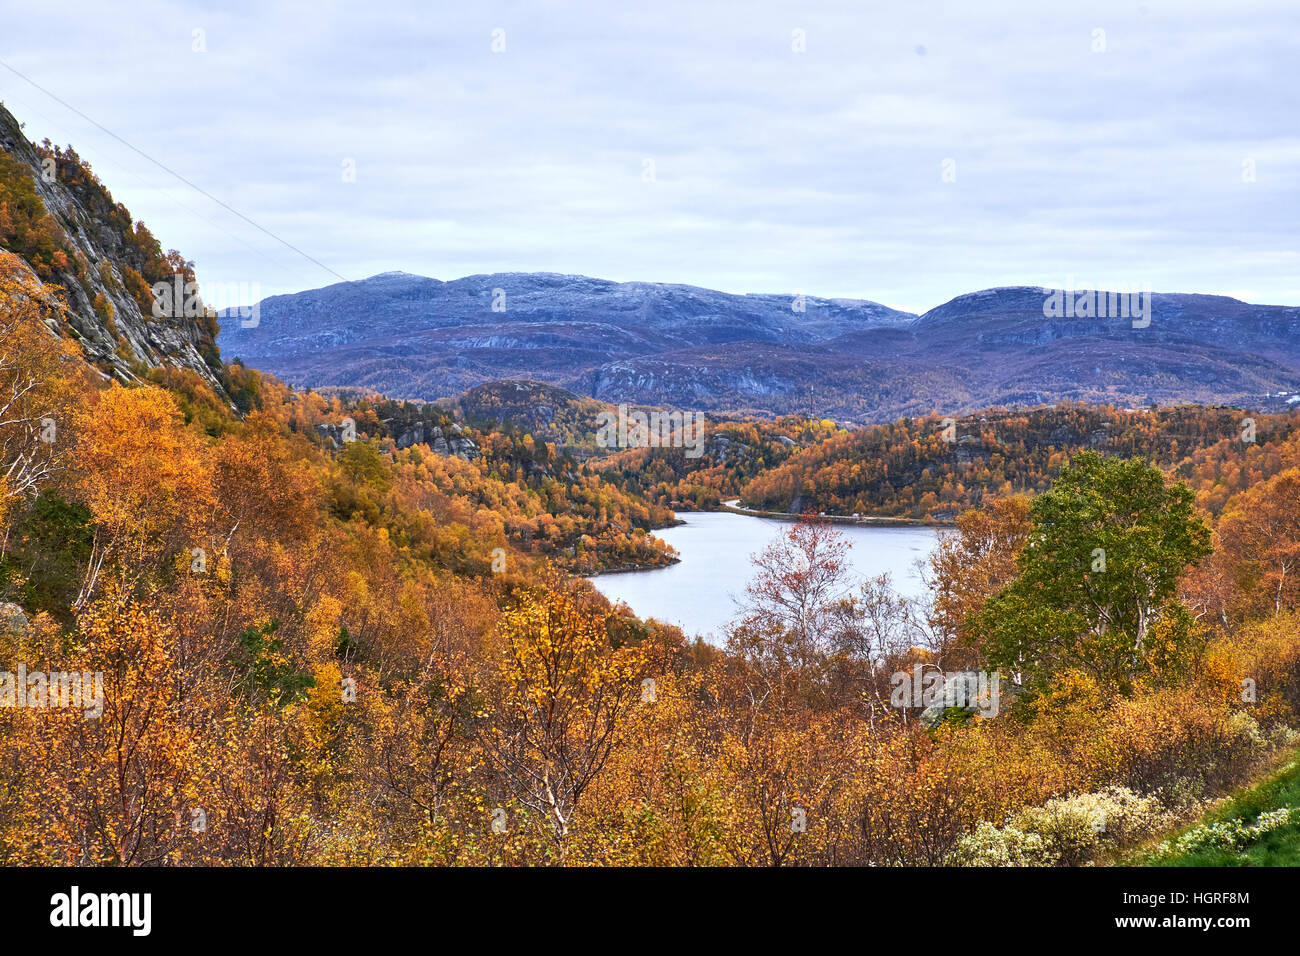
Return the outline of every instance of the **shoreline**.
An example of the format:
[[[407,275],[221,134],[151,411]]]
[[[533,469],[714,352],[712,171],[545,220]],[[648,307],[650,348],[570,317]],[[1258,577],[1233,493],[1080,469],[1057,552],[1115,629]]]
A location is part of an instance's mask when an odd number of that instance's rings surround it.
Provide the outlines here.
[[[818,514],[817,518],[824,519],[833,525],[837,524],[885,527],[914,527],[939,528],[956,526],[953,519],[937,519],[931,520],[903,517],[835,515]],[[794,513],[747,509],[739,507],[739,499],[732,499],[723,503],[714,513],[727,512],[771,520],[788,521],[798,521],[804,515]]]
[[[668,563],[655,565],[633,566],[625,566],[597,571],[593,573],[578,575],[589,580],[596,577],[667,569],[682,562],[680,558],[675,558]]]

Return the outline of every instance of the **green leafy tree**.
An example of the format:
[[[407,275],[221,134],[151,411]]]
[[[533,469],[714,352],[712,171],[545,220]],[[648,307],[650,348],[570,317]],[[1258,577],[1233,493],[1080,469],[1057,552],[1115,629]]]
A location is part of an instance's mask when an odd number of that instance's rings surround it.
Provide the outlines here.
[[[1191,618],[1174,596],[1184,570],[1211,552],[1210,531],[1193,509],[1193,494],[1182,484],[1167,484],[1162,473],[1139,459],[1119,460],[1088,452],[1076,455],[1052,488],[1032,502],[1029,536],[1018,557],[1018,575],[973,617],[989,663],[1031,687],[1040,686],[1065,669],[1083,669],[1113,688],[1127,693],[1138,674],[1169,667],[1191,632]]]
[[[90,512],[84,505],[66,500],[54,490],[42,492],[10,530],[4,553],[0,555],[0,594],[17,598],[27,611],[46,611],[65,623],[71,622],[70,610],[92,551],[94,531]]]
[[[282,639],[275,634],[280,625],[278,621],[273,620],[261,627],[248,627],[239,638],[237,646],[228,659],[235,673],[232,691],[235,697],[255,706],[268,703],[276,708],[305,700],[316,681],[310,674],[300,670],[284,649]]]
[[[386,491],[391,486],[391,478],[388,466],[383,457],[373,445],[363,441],[355,441],[346,445],[340,456],[340,462],[345,473],[355,482],[366,485],[380,492]]]

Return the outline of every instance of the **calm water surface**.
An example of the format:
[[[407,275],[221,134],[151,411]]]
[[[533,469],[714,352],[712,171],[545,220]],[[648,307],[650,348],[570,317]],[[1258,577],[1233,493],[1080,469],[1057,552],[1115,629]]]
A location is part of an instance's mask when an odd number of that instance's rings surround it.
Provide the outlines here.
[[[721,644],[722,627],[736,616],[735,598],[741,598],[754,570],[749,558],[791,527],[789,522],[724,512],[680,513],[686,524],[653,532],[677,550],[681,562],[668,568],[603,575],[591,579],[595,586],[613,602],[624,601],[639,616],[678,625],[689,636],[700,635]],[[936,529],[920,527],[870,527],[837,524],[836,529],[852,544],[848,557],[854,582],[889,571],[896,591],[911,596],[919,595],[923,589],[915,564],[928,556],[937,539]]]

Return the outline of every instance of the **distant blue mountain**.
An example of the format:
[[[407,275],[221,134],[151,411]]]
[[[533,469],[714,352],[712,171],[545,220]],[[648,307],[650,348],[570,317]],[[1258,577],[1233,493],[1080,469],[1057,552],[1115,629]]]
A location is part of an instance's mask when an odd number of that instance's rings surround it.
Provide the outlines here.
[[[962,411],[994,404],[1037,404],[1066,398],[1131,405],[1158,402],[1277,404],[1300,389],[1300,308],[1252,305],[1221,296],[1158,294],[1150,297],[1146,325],[1127,316],[1051,315],[1045,290],[1035,287],[998,288],[960,296],[918,317],[869,301],[806,297],[799,312],[793,295],[736,295],[683,285],[613,281],[546,273],[512,273],[472,276],[448,282],[397,272],[262,301],[256,329],[223,318],[219,343],[222,353],[301,385],[366,387],[399,397],[432,399],[454,395],[487,381],[530,378],[605,400],[766,414],[804,412],[856,421],[878,421],[933,411]]]

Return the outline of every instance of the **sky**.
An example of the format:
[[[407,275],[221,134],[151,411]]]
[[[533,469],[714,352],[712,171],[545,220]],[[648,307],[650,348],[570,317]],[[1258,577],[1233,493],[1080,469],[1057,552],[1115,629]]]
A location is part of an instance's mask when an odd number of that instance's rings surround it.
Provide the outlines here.
[[[1227,294],[1253,302],[1300,305],[1300,3],[1290,0],[883,2],[601,2],[207,2],[64,0],[55,6],[0,0],[0,63],[0,93],[31,139],[74,145],[110,189],[165,245],[196,261],[201,283],[245,283],[267,296],[398,270],[444,279],[501,271],[543,271],[696,285],[728,291],[866,298],[918,313],[965,292],[1005,285],[1137,288]]]

